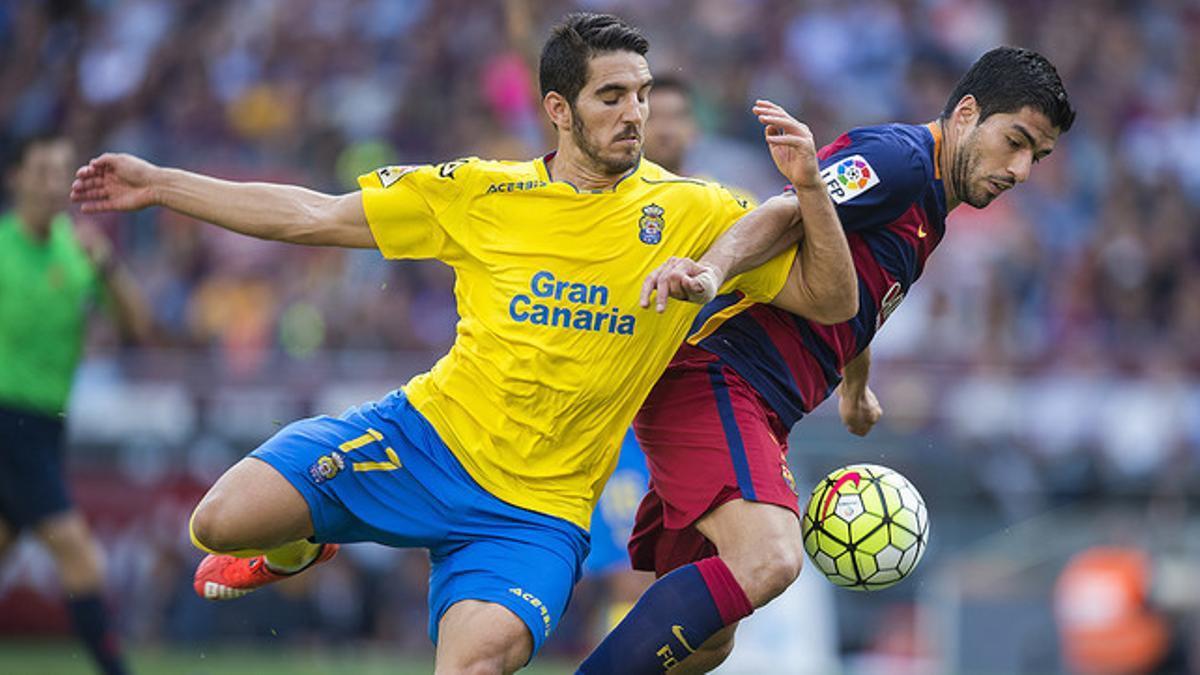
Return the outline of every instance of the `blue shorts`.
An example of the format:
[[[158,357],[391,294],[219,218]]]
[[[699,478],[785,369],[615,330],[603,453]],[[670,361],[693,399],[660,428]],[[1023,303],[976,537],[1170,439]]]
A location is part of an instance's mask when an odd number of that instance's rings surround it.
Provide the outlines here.
[[[337,418],[324,416],[302,420],[285,427],[250,455],[272,465],[303,495],[310,509],[317,543],[339,543],[369,541],[391,546],[429,548],[432,564],[429,594],[429,636],[436,645],[439,619],[456,602],[469,599],[498,603],[519,616],[531,630],[535,654],[565,612],[589,548],[587,532],[568,521],[513,506],[493,496],[474,481],[424,417],[397,391],[381,400],[352,409]]]
[[[65,480],[63,462],[63,444],[64,424],[60,418],[0,406],[0,517],[16,530],[35,526],[47,518],[70,510],[72,506]]]
[[[649,475],[645,456],[636,439],[634,432],[631,428],[625,436],[616,468],[605,486],[591,520],[592,549],[584,564],[584,571],[590,575],[603,575],[631,569],[627,545],[633,529],[638,507],[648,489]]]

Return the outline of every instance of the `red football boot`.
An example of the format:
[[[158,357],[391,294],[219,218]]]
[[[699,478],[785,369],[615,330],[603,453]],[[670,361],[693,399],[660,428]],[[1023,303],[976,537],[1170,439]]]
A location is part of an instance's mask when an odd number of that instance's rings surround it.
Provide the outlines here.
[[[315,559],[298,571],[290,573],[280,573],[269,569],[263,555],[245,558],[227,555],[209,554],[201,562],[194,575],[194,590],[202,598],[215,601],[239,598],[261,587],[292,576],[333,558],[340,548],[338,544],[323,544]]]

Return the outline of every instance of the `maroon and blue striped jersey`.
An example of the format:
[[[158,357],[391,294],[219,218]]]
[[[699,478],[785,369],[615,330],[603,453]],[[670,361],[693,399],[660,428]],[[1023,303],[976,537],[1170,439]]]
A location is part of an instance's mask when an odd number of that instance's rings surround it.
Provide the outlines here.
[[[934,123],[927,125],[892,124],[854,129],[818,152],[821,173],[848,239],[859,282],[859,312],[851,320],[836,325],[823,325],[768,305],[749,302],[739,293],[722,294],[706,305],[695,321],[686,342],[716,355],[749,382],[789,427],[828,397],[840,382],[845,365],[864,350],[922,272],[927,259],[943,237],[947,208],[937,158],[941,137],[940,128]]]

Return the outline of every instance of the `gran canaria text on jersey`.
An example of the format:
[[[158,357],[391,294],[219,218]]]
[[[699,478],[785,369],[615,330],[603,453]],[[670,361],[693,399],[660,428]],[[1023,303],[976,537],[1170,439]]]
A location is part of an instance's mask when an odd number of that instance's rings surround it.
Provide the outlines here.
[[[635,329],[635,317],[631,314],[622,314],[617,307],[608,308],[609,289],[602,285],[592,285],[558,279],[549,271],[543,270],[534,274],[530,280],[530,296],[522,293],[513,296],[509,305],[509,315],[517,322],[538,325],[632,336]]]

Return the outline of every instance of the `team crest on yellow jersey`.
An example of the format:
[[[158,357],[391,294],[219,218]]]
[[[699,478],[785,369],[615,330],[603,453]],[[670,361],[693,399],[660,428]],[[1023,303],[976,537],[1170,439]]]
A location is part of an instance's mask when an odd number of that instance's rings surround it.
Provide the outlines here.
[[[653,203],[642,208],[643,215],[639,220],[639,239],[644,243],[650,245],[657,245],[662,240],[664,225],[664,209],[660,206]]]

